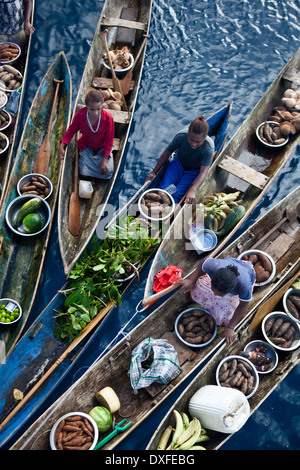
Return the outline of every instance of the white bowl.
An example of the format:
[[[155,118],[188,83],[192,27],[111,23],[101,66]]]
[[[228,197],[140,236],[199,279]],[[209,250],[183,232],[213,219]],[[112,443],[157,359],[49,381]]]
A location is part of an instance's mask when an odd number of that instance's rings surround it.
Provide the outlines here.
[[[15,319],[12,321],[8,323],[0,321],[0,324],[8,326],[13,325],[11,324],[18,322],[22,315],[22,309],[19,303],[12,299],[8,298],[1,298],[0,301],[0,306],[4,304],[7,306],[10,303],[14,304],[16,309],[17,307],[19,310],[19,316]]]
[[[1,106],[0,104],[0,110],[3,110],[7,104],[8,98],[6,94],[0,86],[0,95],[4,96],[4,102]]]
[[[82,412],[71,412],[62,416],[54,425],[51,430],[50,435],[50,446],[52,450],[57,450],[55,442],[55,434],[58,426],[60,422],[64,419],[68,417],[75,416],[80,416],[85,418],[90,422],[93,427],[94,431],[94,438],[90,447],[88,450],[93,450],[97,443],[98,442],[99,432],[97,425],[93,418],[87,414]]]
[[[18,73],[21,78],[22,76],[22,79],[19,86],[15,89],[11,89],[2,87],[0,85],[0,90],[4,92],[5,93],[10,93],[23,86],[23,76],[19,70],[17,68],[13,67],[14,70]],[[12,65],[7,63],[3,63],[3,65]]]
[[[276,351],[270,343],[260,340],[254,340],[247,344],[244,348],[244,352],[248,352],[252,350],[256,350],[254,349],[259,346],[264,346],[267,350],[265,354],[270,358],[271,358],[272,362],[270,363],[270,367],[268,370],[264,371],[259,370],[257,365],[255,363],[254,365],[259,375],[260,374],[267,374],[271,372],[277,367],[278,361],[278,356]],[[250,360],[249,358],[250,362],[253,362]]]
[[[5,147],[4,148],[0,150],[0,156],[3,153],[8,149],[9,145],[9,140],[7,136],[1,132],[0,133],[1,137],[4,138],[5,142],[6,141]]]
[[[254,249],[252,250],[250,249],[240,254],[237,259],[241,260],[243,256],[247,255],[248,256],[251,254],[263,254],[268,257],[272,265],[272,272],[271,272],[269,277],[266,281],[259,283],[255,282],[254,285],[255,286],[262,286],[267,284],[271,282],[275,276],[276,272],[276,266],[274,261],[271,256],[267,253],[263,251]]]
[[[217,325],[214,319],[215,325],[214,330],[212,336],[210,340],[204,343],[196,344],[189,343],[188,341],[181,336],[178,330],[178,326],[183,315],[188,312],[194,310],[198,310],[202,311],[206,313],[212,317],[212,316],[206,309],[194,307],[191,307],[181,312],[176,319],[175,324],[175,332],[180,341],[184,343],[186,345],[193,348],[199,348],[207,346],[207,345],[213,341],[217,333]]]
[[[17,191],[20,196],[22,196],[21,188],[23,184],[24,184],[30,181],[30,178],[33,176],[38,176],[44,179],[44,180],[47,184],[49,190],[49,194],[45,197],[43,199],[45,200],[49,198],[52,193],[53,189],[53,186],[49,178],[41,174],[34,173],[30,173],[22,177],[17,184]]]
[[[14,59],[7,61],[2,60],[2,64],[5,65],[11,65],[15,63],[19,58],[21,54],[21,49],[19,45],[15,43],[11,42],[0,42],[0,46],[2,44],[10,44],[10,43],[17,47],[19,52],[18,53],[18,54]]]
[[[51,210],[49,204],[42,198],[38,196],[34,195],[35,196],[29,195],[23,195],[25,196],[20,196],[14,199],[8,206],[6,210],[6,222],[10,229],[16,234],[21,236],[30,237],[35,236],[39,234],[45,230],[48,226],[50,222],[51,218]],[[14,228],[12,224],[19,210],[23,205],[24,203],[33,198],[39,198],[42,202],[41,206],[36,212],[40,213],[44,217],[46,222],[40,231],[33,233],[27,233],[22,227],[22,225],[16,229]]]
[[[170,217],[174,211],[175,209],[175,202],[171,194],[166,191],[167,190],[156,188],[152,188],[154,189],[149,189],[144,192],[141,196],[138,201],[138,207],[139,211],[142,215],[144,217],[149,220],[158,221],[162,221]],[[163,217],[159,218],[155,218],[150,216],[143,211],[141,201],[144,196],[148,193],[150,193],[151,192],[162,192],[166,194],[170,198],[172,205],[171,204],[171,209],[168,214]]]
[[[4,109],[2,111],[6,113],[8,117],[8,123],[6,124],[2,127],[0,127],[0,132],[2,132],[9,127],[12,121],[12,117],[10,113]]]
[[[276,311],[278,312],[272,312],[266,316],[263,320],[261,327],[262,328],[262,332],[267,342],[269,343],[276,349],[284,352],[288,352],[292,351],[296,349],[300,346],[300,334],[299,323],[298,323],[284,312],[280,312]],[[273,317],[276,319],[282,317],[284,320],[284,322],[288,321],[289,322],[293,325],[296,331],[296,334],[293,342],[291,346],[292,347],[286,348],[280,346],[280,345],[273,343],[265,331],[265,325],[269,318]]]
[[[219,379],[219,373],[220,369],[223,364],[223,363],[228,361],[230,362],[234,359],[236,359],[241,360],[246,362],[251,366],[253,373],[255,381],[254,388],[252,392],[248,395],[245,395],[247,399],[251,398],[254,395],[258,388],[259,384],[259,376],[257,371],[253,363],[251,363],[248,359],[238,355],[231,355],[233,356],[228,356],[222,360],[220,362],[217,368],[216,373],[216,380],[217,384],[221,387],[221,385]]]
[[[130,65],[126,68],[120,70],[114,69],[116,75],[120,75],[127,72],[128,71],[132,68],[134,62],[134,58],[133,58],[132,54],[129,54],[130,58]],[[108,65],[102,57],[102,63],[107,70],[111,71],[109,64]]]
[[[300,316],[298,320],[289,310],[287,306],[287,298],[291,295],[297,295],[300,299],[300,290],[298,289],[289,288],[285,293],[283,297],[283,306],[286,313],[289,316],[299,324],[300,324]]]
[[[256,135],[259,141],[264,145],[270,148],[277,148],[282,147],[287,144],[287,143],[289,140],[289,136],[282,136],[285,137],[285,142],[282,143],[278,145],[274,145],[263,141],[260,136],[259,133],[260,128],[267,122],[269,124],[274,124],[279,125],[277,122],[273,121],[265,121],[258,126],[256,130]]]

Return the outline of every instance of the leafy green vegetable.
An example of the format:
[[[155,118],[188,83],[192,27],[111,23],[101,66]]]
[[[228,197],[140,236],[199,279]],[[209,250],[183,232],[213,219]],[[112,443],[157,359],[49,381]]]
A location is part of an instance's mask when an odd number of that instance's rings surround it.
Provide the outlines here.
[[[64,292],[66,296],[63,312],[58,312],[55,336],[69,343],[81,334],[82,329],[92,320],[102,307],[113,301],[119,306],[121,302],[121,292],[123,288],[122,283],[115,282],[121,278],[126,278],[133,272],[138,273],[138,267],[142,267],[151,255],[159,242],[159,239],[154,239],[149,236],[148,228],[142,227],[139,221],[128,215],[124,220],[109,229],[105,239],[100,243],[95,234],[90,241],[91,250],[85,249],[81,258],[70,272],[68,289]]]

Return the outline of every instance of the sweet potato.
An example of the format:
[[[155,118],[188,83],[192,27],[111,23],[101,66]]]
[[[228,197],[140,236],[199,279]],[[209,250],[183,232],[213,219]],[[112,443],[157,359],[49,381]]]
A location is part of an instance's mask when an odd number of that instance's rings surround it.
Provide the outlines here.
[[[270,272],[266,271],[263,267],[264,266],[260,266],[256,267],[256,265],[254,266],[256,277],[256,282],[258,283],[265,282],[270,276]]]
[[[265,270],[267,270],[270,274],[272,271],[272,264],[269,258],[265,255],[261,253],[259,253],[259,257]]]

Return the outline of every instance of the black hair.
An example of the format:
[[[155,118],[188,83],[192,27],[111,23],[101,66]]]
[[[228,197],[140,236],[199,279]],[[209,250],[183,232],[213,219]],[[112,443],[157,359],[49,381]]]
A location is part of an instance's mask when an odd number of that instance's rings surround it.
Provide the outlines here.
[[[229,266],[222,268],[216,270],[211,279],[211,286],[220,292],[225,293],[230,293],[236,287],[237,283],[237,278],[239,274],[237,267],[230,265]]]
[[[202,135],[206,137],[208,133],[209,129],[208,123],[205,120],[204,116],[201,115],[201,116],[195,119],[190,123],[188,131],[189,134],[194,133],[192,134]]]

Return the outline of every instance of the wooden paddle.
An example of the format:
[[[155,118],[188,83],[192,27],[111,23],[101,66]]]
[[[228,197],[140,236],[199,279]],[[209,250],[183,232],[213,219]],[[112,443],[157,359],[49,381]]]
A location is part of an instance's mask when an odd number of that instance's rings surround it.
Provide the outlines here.
[[[106,28],[103,32],[99,33],[99,35],[103,40],[108,58],[109,64],[111,71],[114,91],[119,91],[122,96],[122,100],[123,104],[122,106],[122,110],[127,111],[127,106],[126,101],[123,94],[119,79],[117,78],[114,70],[109,52],[107,41],[107,35],[108,31]]]
[[[150,36],[146,35],[144,35],[144,39],[140,48],[135,58],[133,65],[126,75],[120,83],[123,95],[126,96],[129,92],[132,79],[132,77],[133,71],[139,58],[142,51],[146,44],[147,40]]]
[[[56,87],[51,113],[49,122],[47,135],[40,148],[37,155],[34,167],[34,173],[38,173],[41,174],[46,175],[48,171],[51,154],[51,150],[50,137],[54,113],[56,105],[58,94],[60,84],[64,82],[63,80],[54,79],[55,84],[56,82]]]
[[[70,353],[73,350],[77,347],[80,343],[91,331],[106,315],[115,305],[114,302],[110,302],[110,303],[100,311],[82,331],[80,336],[73,341],[62,354],[48,370],[42,377],[33,387],[29,392],[16,406],[8,416],[1,422],[0,427],[0,432],[6,425],[13,417],[28,401],[35,393],[54,371]]]
[[[282,297],[286,291],[300,275],[300,270],[296,274],[275,293],[259,307],[249,327],[250,332],[251,331],[257,328],[257,327],[268,313],[270,313]]]
[[[74,182],[73,191],[71,194],[69,202],[69,213],[68,226],[69,230],[73,236],[78,236],[80,228],[80,207],[78,191],[78,151],[77,140],[76,138],[75,147],[75,155],[74,178]]]

